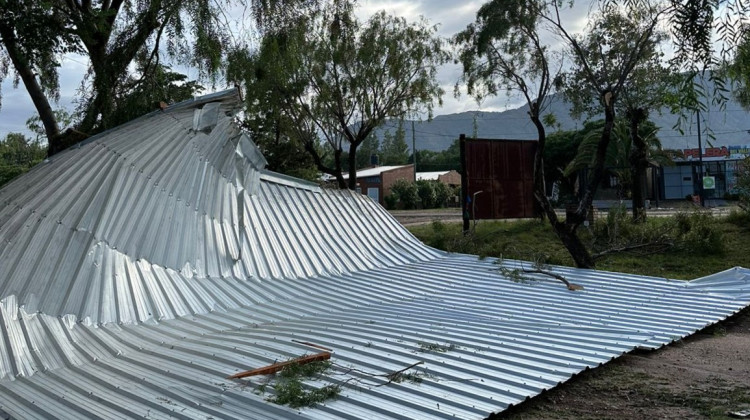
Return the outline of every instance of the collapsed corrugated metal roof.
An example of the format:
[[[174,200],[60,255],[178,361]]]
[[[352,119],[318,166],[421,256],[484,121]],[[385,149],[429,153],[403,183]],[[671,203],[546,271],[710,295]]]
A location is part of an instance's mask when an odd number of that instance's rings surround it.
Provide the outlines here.
[[[587,367],[596,366],[637,347],[657,348],[740,310],[750,302],[750,271],[738,268],[691,282],[555,267],[556,271],[586,288],[574,293],[545,278],[521,284],[503,277],[493,261],[440,252],[422,245],[379,206],[360,194],[327,189],[263,170],[265,160],[249,138],[232,125],[237,96],[230,90],[170,107],[105,133],[52,158],[0,190],[0,411],[17,418],[296,418],[482,418],[554,386]],[[230,380],[226,376],[317,351],[304,342],[334,349],[333,368],[306,385],[313,388],[331,384],[342,385],[338,397],[315,406],[295,409],[269,401],[269,395],[259,392],[260,379]],[[387,375],[422,361],[412,369],[419,380],[397,382]],[[504,261],[511,268],[523,262]]]

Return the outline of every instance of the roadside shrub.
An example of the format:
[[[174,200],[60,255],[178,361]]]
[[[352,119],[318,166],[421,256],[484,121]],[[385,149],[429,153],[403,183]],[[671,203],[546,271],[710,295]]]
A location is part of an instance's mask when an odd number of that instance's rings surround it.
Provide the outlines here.
[[[422,208],[426,209],[435,207],[436,195],[434,186],[435,182],[426,180],[420,180],[416,182],[418,194],[422,204]]]
[[[432,236],[429,245],[435,248],[440,249],[446,249],[448,235],[445,224],[439,220],[434,220],[432,223]]]
[[[665,224],[663,220],[649,219],[639,223],[634,222],[632,217],[625,205],[619,205],[608,209],[607,218],[596,219],[591,230],[590,246],[594,254],[619,249],[632,249],[638,252],[660,252],[669,248],[672,243],[673,230]]]
[[[726,215],[726,221],[740,227],[745,227],[750,228],[750,212],[746,211],[733,209],[727,217]]]
[[[391,193],[396,196],[397,201],[401,204],[402,208],[407,210],[416,208],[416,206],[420,199],[418,192],[417,185],[413,182],[408,181],[404,179],[397,179],[391,187]]]
[[[736,173],[736,183],[734,191],[736,191],[739,199],[738,204],[742,210],[750,214],[750,156],[741,161],[738,165]]]
[[[686,251],[691,252],[712,255],[722,254],[726,251],[723,233],[719,230],[713,215],[707,212],[693,212],[691,213],[677,213],[674,217],[674,222],[676,226],[678,238],[678,246]]]
[[[390,210],[394,210],[397,206],[398,198],[395,194],[392,193],[384,197],[384,202],[386,209]]]
[[[435,207],[440,208],[445,207],[451,195],[451,191],[449,187],[445,184],[441,182],[434,182],[435,202]]]

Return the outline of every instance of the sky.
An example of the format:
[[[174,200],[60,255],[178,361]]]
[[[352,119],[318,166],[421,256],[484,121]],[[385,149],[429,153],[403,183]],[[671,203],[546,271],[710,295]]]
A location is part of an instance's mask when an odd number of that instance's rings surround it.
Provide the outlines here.
[[[392,1],[360,0],[357,13],[363,20],[377,11],[384,10],[390,14],[403,17],[410,21],[417,21],[421,15],[432,24],[438,25],[438,32],[440,36],[448,38],[460,31],[473,21],[477,11],[485,1],[470,1],[460,2],[444,0]],[[464,93],[458,99],[454,95],[454,87],[461,75],[460,65],[448,63],[439,70],[438,78],[445,91],[442,106],[434,110],[434,116],[475,110],[490,111],[500,111],[519,107],[522,103],[516,98],[509,98],[505,95],[487,99],[480,104]],[[22,83],[17,88],[13,87],[12,76],[3,81],[1,89],[2,99],[0,107],[0,140],[9,132],[28,132],[25,125],[26,120],[36,114],[34,107]],[[52,108],[66,108],[72,112],[75,107],[74,101],[87,67],[85,56],[68,56],[63,58],[60,72],[61,94],[60,101]],[[565,14],[564,18],[574,32],[582,29],[585,24],[590,1],[581,1],[570,11]],[[197,78],[197,71],[174,67],[177,71],[186,72],[190,78]],[[216,91],[226,87],[216,86]]]

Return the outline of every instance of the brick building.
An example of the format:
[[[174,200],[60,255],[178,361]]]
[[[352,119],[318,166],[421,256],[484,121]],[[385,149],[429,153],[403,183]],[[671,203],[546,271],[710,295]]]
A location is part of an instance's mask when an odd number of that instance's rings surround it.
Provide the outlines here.
[[[393,166],[378,166],[366,169],[362,169],[357,172],[357,183],[356,190],[361,193],[368,196],[382,205],[384,204],[383,198],[390,194],[391,187],[396,180],[401,179],[405,179],[412,182],[415,178],[414,165]],[[344,178],[348,180],[348,174],[344,174]]]
[[[458,172],[454,170],[449,171],[421,172],[417,172],[416,177],[417,180],[431,180],[438,181],[449,186],[461,186],[461,176]]]

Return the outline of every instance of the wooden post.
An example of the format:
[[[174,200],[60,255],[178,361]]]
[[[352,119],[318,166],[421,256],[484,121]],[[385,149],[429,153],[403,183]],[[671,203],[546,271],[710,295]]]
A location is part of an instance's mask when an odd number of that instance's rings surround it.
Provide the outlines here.
[[[465,134],[461,134],[459,138],[460,163],[461,171],[461,185],[460,196],[462,212],[463,226],[463,234],[468,234],[470,227],[470,223],[468,182],[468,177],[466,159],[466,138]]]

